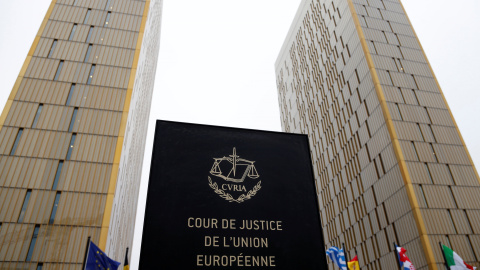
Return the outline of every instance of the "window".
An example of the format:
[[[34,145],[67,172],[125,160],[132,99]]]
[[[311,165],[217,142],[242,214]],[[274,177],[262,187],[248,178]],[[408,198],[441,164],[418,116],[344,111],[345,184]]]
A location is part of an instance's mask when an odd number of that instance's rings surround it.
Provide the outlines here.
[[[91,9],[89,8],[87,11],[86,16],[85,14],[84,22],[82,23],[86,24],[88,20],[91,13]]]
[[[73,113],[71,121],[69,127],[68,132],[72,132],[75,122],[76,116],[77,116],[78,108],[79,107],[75,107]]]
[[[52,210],[52,212],[50,217],[49,224],[53,224],[54,222],[55,217],[59,202],[61,194],[61,192],[57,192],[55,198],[54,204]]]
[[[28,203],[31,195],[31,190],[27,190],[23,205],[21,211],[21,212],[18,219],[18,223],[24,222],[23,221],[27,207],[28,207]]]
[[[110,10],[107,14],[105,22],[105,24],[103,25],[108,26],[111,14]]]
[[[61,60],[57,69],[54,79],[54,81],[57,81],[61,72],[63,65],[64,61],[62,60]]]
[[[17,134],[16,138],[14,142],[14,144],[10,153],[10,155],[14,155],[20,140],[21,136],[23,132],[23,128],[20,128]]]
[[[88,33],[86,40],[86,42],[89,42],[94,28],[94,26],[91,26]]]
[[[431,174],[430,170],[427,163],[424,163],[426,170],[428,176],[431,184],[434,184]]]
[[[71,101],[72,96],[74,92],[75,86],[75,84],[72,84],[67,98],[66,105],[69,105]]]
[[[74,24],[73,26],[68,40],[72,40],[76,30],[77,26],[77,24]]]
[[[95,69],[96,65],[93,64],[90,71],[89,76],[87,80],[87,85],[91,84],[92,78],[93,80],[93,76]]]
[[[77,1],[79,0],[75,0],[73,3],[73,6],[76,6],[77,5]]]
[[[27,255],[26,262],[31,261],[31,260],[35,246],[36,240],[37,240],[39,231],[40,225],[35,225],[35,227],[31,242],[29,248]]]
[[[399,107],[398,103],[395,103],[395,107],[399,116],[402,121],[403,121],[403,117],[399,108]]]
[[[57,168],[57,169],[54,180],[52,187],[52,190],[56,190],[58,185],[58,183],[61,173],[64,161],[62,160],[60,160],[58,165]]]
[[[48,54],[48,58],[51,58],[53,54],[55,48],[57,44],[58,40],[55,39],[52,44],[52,45]]]
[[[89,44],[88,47],[84,60],[84,62],[87,62],[91,52],[93,45],[91,44]]]
[[[434,148],[432,143],[429,144],[434,158],[435,158],[436,162],[439,162]]]
[[[76,137],[76,133],[73,133],[71,139],[71,143],[70,141],[69,148],[67,154],[66,160],[70,160],[71,154],[73,150],[74,144]]]
[[[108,0],[106,6],[105,5],[105,10],[109,10],[114,8],[113,7],[111,4],[111,0]]]
[[[43,104],[39,104],[34,120],[32,126],[32,128],[35,128],[38,121],[40,115],[43,108]]]
[[[43,266],[43,263],[38,263],[36,270],[42,270]]]
[[[420,161],[417,151],[415,145],[413,141],[411,141],[412,148],[415,155],[418,161]]]

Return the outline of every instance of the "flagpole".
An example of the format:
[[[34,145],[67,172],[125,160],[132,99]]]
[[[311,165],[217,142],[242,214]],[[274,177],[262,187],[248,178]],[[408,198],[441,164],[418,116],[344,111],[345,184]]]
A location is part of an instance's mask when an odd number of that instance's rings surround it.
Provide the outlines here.
[[[344,253],[345,262],[347,263],[348,261],[348,259],[344,243],[342,243],[342,246]],[[348,264],[347,265],[348,267]]]
[[[441,251],[442,254],[445,262],[445,264],[448,270],[450,270],[450,266],[449,268],[446,257],[444,251],[443,246],[441,242],[441,240],[439,243]]]
[[[395,252],[396,258],[397,263],[399,270],[402,270],[401,267],[399,259],[400,259],[399,256],[398,249],[397,251],[397,246],[395,242],[393,242]]]
[[[82,268],[82,270],[86,269],[85,268],[87,256],[89,250],[91,238],[92,237],[88,236],[86,249],[85,252],[83,263]]]

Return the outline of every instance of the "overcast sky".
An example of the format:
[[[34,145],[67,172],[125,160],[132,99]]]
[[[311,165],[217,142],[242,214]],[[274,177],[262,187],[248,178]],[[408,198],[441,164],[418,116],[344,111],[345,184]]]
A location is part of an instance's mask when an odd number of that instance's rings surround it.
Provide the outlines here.
[[[274,69],[274,63],[301,0],[245,0],[241,1],[223,0],[164,0],[160,52],[145,155],[138,220],[143,220],[144,197],[148,175],[155,119],[159,119],[257,129],[280,131],[280,125]],[[480,94],[478,80],[480,76],[480,55],[478,47],[480,39],[480,4],[477,0],[402,0],[404,5],[445,95],[475,164],[480,163],[480,143],[477,139]],[[0,106],[2,110],[36,33],[51,0],[22,0],[18,1],[0,1],[0,82]],[[140,239],[137,234],[132,254],[131,269],[137,269]],[[141,232],[142,224],[137,222],[137,231]]]

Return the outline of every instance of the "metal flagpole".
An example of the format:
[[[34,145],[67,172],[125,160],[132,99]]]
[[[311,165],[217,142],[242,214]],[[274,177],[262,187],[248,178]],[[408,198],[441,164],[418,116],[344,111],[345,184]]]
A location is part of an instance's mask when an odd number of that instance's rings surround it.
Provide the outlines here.
[[[399,254],[397,248],[396,248],[397,246],[395,242],[393,242],[394,248],[395,251],[397,264],[399,268],[399,270],[403,270],[401,268],[399,257],[400,259]]]
[[[86,249],[85,252],[82,268],[82,270],[85,270],[87,255],[89,250],[91,238],[92,237],[88,236]]]
[[[446,266],[448,270],[450,270],[450,266],[449,268],[446,257],[444,251],[443,246],[441,242],[439,242],[440,247],[445,263]]]
[[[344,252],[345,263],[347,264],[347,269],[348,267],[348,260],[346,251],[344,243],[342,243],[342,247]]]

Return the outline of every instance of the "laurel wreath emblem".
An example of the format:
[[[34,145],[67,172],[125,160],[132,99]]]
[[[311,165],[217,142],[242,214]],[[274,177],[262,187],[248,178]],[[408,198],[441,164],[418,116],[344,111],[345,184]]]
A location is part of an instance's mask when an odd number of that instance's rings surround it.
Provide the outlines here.
[[[250,199],[254,196],[255,196],[257,192],[261,189],[261,181],[258,182],[246,195],[244,194],[241,195],[236,199],[230,194],[218,188],[218,186],[216,182],[212,182],[211,178],[209,177],[208,176],[209,185],[214,191],[216,193],[221,197],[230,202],[234,202],[241,203],[245,201],[246,200]]]

